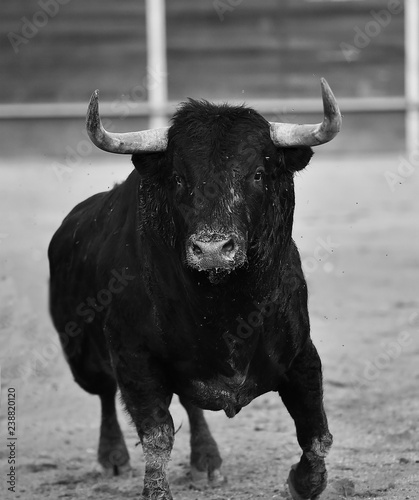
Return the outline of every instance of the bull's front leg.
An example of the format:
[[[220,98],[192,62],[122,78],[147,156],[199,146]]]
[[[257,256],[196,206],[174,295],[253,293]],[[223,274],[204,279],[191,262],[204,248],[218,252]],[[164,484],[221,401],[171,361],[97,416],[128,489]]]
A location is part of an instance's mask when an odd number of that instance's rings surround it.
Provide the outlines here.
[[[174,433],[173,422],[167,407],[164,402],[160,400],[155,410],[150,412],[146,417],[141,419],[139,434],[141,441],[145,457],[145,471],[143,497],[148,500],[172,500],[169,485],[167,478],[167,467],[174,441]]]
[[[164,377],[156,365],[146,358],[126,354],[124,360],[121,355],[114,364],[123,401],[136,427],[142,446],[145,458],[145,470],[143,498],[149,500],[172,500],[167,475],[167,467],[174,441],[174,430],[173,421],[169,411],[169,407],[172,395],[166,387]]]
[[[317,500],[327,484],[327,473],[325,465],[325,458],[332,444],[332,436],[329,431],[323,404],[323,396],[321,362],[316,350],[310,339],[304,349],[295,359],[291,368],[287,373],[287,379],[280,387],[279,392],[285,405],[295,422],[298,442],[303,452],[299,463],[292,467],[288,480],[289,489],[294,500]]]

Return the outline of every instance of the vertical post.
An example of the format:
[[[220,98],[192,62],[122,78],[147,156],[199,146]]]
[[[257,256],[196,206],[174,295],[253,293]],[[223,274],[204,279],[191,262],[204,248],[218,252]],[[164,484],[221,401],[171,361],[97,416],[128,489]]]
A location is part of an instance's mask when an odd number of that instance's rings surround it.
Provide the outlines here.
[[[405,91],[407,108],[406,113],[406,147],[408,154],[419,149],[419,4],[418,0],[405,0]]]
[[[149,124],[150,128],[156,128],[166,126],[167,124],[166,112],[168,100],[167,69],[166,40],[166,17],[165,0],[146,0],[146,22],[147,44],[147,64],[148,98],[150,113],[150,117]]]

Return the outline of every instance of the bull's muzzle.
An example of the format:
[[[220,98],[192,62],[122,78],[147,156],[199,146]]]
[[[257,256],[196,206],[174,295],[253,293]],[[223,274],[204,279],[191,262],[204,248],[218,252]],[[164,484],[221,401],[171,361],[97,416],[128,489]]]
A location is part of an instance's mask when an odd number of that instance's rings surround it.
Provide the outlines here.
[[[191,236],[188,241],[186,251],[188,264],[193,267],[201,271],[222,270],[231,270],[242,265],[246,259],[245,246],[243,241],[236,233],[226,234],[210,234],[206,233]]]

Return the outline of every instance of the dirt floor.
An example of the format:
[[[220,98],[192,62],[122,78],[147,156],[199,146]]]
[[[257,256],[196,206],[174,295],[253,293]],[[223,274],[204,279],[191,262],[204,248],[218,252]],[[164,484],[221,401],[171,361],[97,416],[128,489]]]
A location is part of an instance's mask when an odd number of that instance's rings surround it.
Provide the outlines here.
[[[318,153],[307,170],[296,177],[297,206],[293,236],[300,248],[309,285],[312,335],[323,360],[326,408],[335,443],[328,458],[329,485],[321,500],[350,498],[402,500],[419,498],[419,336],[419,250],[419,154],[403,162],[401,157],[330,159]],[[62,356],[47,310],[47,244],[65,214],[79,201],[125,177],[130,170],[129,158],[104,156],[65,168],[48,158],[0,161],[0,347],[1,351],[0,498],[34,499],[95,499],[140,498],[144,461],[135,431],[121,410],[121,420],[135,471],[130,478],[102,478],[95,465],[99,428],[99,400],[83,392],[73,381]],[[223,488],[207,489],[188,480],[189,440],[187,416],[176,399],[172,406],[177,435],[170,468],[171,489],[176,500],[289,499],[285,484],[290,466],[298,460],[299,454],[293,423],[276,393],[259,397],[231,421],[222,413],[208,412],[208,419],[223,456],[223,471],[229,481]],[[17,477],[15,493],[6,490],[11,450],[7,445],[7,393],[14,388],[17,395]]]

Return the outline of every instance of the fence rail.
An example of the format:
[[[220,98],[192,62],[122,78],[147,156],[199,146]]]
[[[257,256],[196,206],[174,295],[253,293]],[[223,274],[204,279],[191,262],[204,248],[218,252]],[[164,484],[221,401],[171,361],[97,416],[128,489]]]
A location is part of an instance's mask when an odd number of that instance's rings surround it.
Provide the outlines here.
[[[406,147],[408,151],[416,150],[419,137],[419,0],[404,0],[404,23],[405,41],[404,80],[405,84],[404,95],[371,97],[337,97],[343,114],[398,112],[404,113],[405,123],[404,127]],[[177,102],[167,101],[167,68],[165,14],[165,0],[147,0],[146,6],[147,58],[148,67],[157,68],[160,76],[148,90],[148,102],[115,100],[101,103],[101,115],[115,118],[138,117],[148,118],[151,127],[163,124],[176,108]],[[87,102],[75,102],[73,103],[50,103],[0,104],[0,121],[34,119],[78,119],[84,117],[87,109]],[[286,121],[298,121],[297,115],[316,113],[322,113],[321,98],[283,99],[271,99],[248,99],[247,104],[266,115],[275,116]],[[236,32],[236,39],[242,43],[243,36],[240,30]],[[282,35],[285,41],[291,34],[285,31]],[[217,23],[218,34],[226,29],[220,30],[220,23]],[[327,58],[323,62],[325,68],[329,64]],[[189,33],[186,29],[188,36],[183,41],[189,43]],[[258,45],[253,38],[249,43]],[[284,49],[289,50],[287,44],[283,43]],[[252,93],[256,94],[264,95],[263,91]],[[364,10],[371,7],[365,3]],[[401,88],[393,92],[402,92]],[[260,36],[255,31],[254,36]],[[388,47],[384,44],[381,48]],[[401,71],[397,74],[400,78]],[[287,3],[291,6],[291,0]]]
[[[33,119],[57,119],[82,118],[86,115],[87,107],[87,102],[76,102],[72,103],[52,103],[0,104],[0,120]],[[245,103],[263,114],[294,115],[317,113],[322,113],[322,104],[320,98],[300,99],[250,99]],[[403,112],[408,112],[408,102],[404,96],[391,96],[387,97],[349,98],[338,98],[339,105],[343,114],[358,113]],[[153,108],[146,102],[117,101],[113,102],[100,102],[101,115],[114,118],[133,117],[146,117],[150,118],[153,114]],[[170,101],[160,109],[166,117],[170,117],[179,103]],[[240,104],[244,101],[230,101],[231,104]],[[129,103],[129,111],[127,111],[127,103]]]

